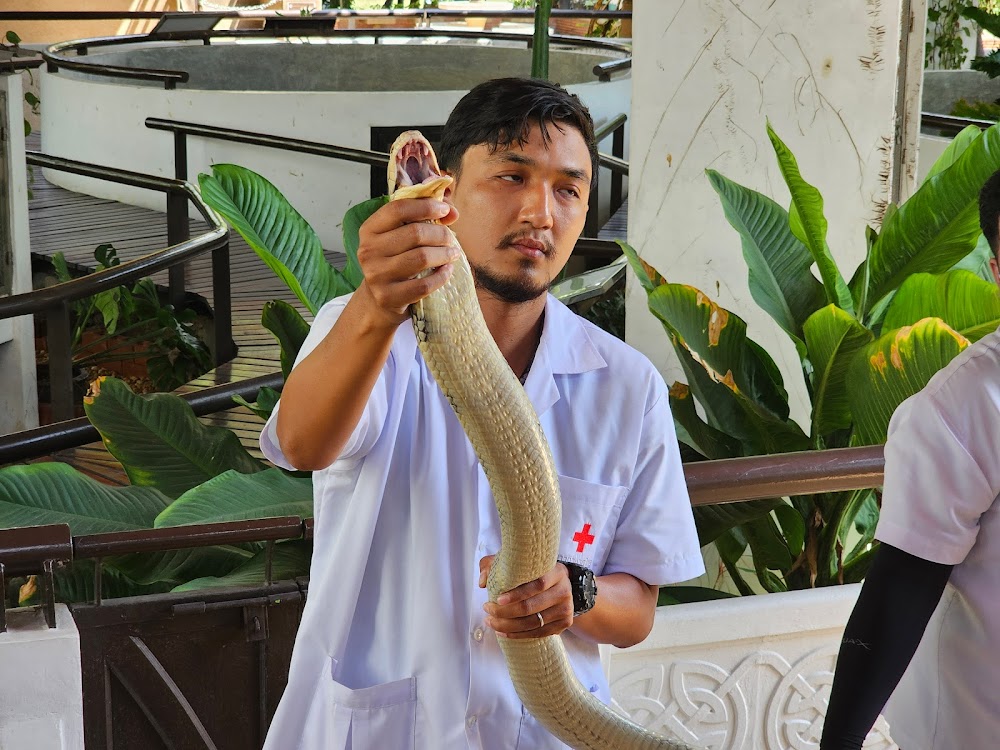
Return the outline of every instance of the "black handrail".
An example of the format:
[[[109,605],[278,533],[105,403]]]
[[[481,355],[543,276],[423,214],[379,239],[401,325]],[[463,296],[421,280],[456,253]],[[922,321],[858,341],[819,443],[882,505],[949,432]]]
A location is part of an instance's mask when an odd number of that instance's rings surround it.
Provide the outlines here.
[[[920,122],[921,128],[931,128],[939,130],[948,135],[955,135],[970,125],[985,129],[996,124],[995,121],[958,117],[927,112],[922,112]]]
[[[31,55],[21,56],[15,56],[4,59],[0,59],[0,73],[22,71],[40,67],[45,62],[41,56],[32,53]]]
[[[156,34],[93,38],[63,42],[50,46],[43,54],[49,72],[55,72],[62,67],[91,75],[155,81],[161,83],[168,89],[175,89],[177,82],[187,82],[187,73],[183,71],[108,66],[78,59],[95,46],[115,46],[137,42],[201,40],[206,44],[217,38],[245,39],[302,36],[373,37],[376,43],[382,37],[439,37],[444,36],[461,39],[488,39],[519,42],[531,46],[532,37],[524,34],[477,31],[409,28],[361,29],[334,29],[306,27],[292,30],[281,28],[217,30],[179,33],[175,32],[160,36]],[[631,55],[631,46],[596,38],[550,35],[550,44],[601,49],[620,53],[627,56]],[[601,81],[610,80],[610,73],[606,75],[594,68]],[[77,51],[78,57],[68,57],[63,53]],[[610,62],[621,63],[625,60],[614,60]]]
[[[184,298],[184,263],[203,252],[212,252],[215,362],[220,364],[231,359],[235,352],[231,330],[231,295],[229,275],[229,230],[223,221],[201,198],[200,194],[187,182],[154,176],[27,151],[25,160],[31,165],[165,193],[167,199],[168,245],[165,249],[84,277],[30,292],[0,298],[0,319],[45,313],[49,353],[49,370],[53,415],[58,420],[66,420],[73,416],[70,302],[149,276],[161,270],[168,270],[170,278],[170,300],[177,307]],[[188,236],[187,201],[192,201],[209,227],[208,231],[193,239]]]
[[[632,58],[628,57],[620,60],[613,60],[597,64],[593,68],[593,73],[603,82],[607,82],[611,80],[611,76],[616,73],[631,69],[632,63]]]
[[[360,18],[411,17],[514,18],[533,19],[534,11],[529,9],[495,10],[445,10],[438,8],[420,9],[357,10],[351,9],[334,9],[314,11],[308,16],[291,16],[275,11],[222,11],[210,13],[222,19],[251,19],[272,18],[284,20],[299,19],[306,21],[319,18]],[[165,14],[157,11],[0,11],[0,21],[134,20],[153,20],[162,18]],[[580,18],[629,20],[632,16],[632,11],[554,9],[550,12],[552,18]]]

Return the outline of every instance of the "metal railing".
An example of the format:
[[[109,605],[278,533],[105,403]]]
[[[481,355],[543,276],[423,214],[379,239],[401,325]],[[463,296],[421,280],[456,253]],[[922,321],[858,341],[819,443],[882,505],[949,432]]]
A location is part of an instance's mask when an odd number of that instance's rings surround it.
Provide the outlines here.
[[[55,627],[53,571],[76,560],[95,560],[95,604],[101,604],[101,563],[104,558],[118,555],[250,542],[266,542],[265,587],[272,583],[270,559],[275,541],[312,538],[312,520],[290,515],[285,517],[146,530],[72,536],[66,524],[0,530],[0,591],[5,591],[5,577],[36,574],[42,577],[43,609],[50,627]],[[883,467],[882,446],[873,446],[700,462],[684,466],[688,490],[694,506],[722,504],[755,499],[875,487],[881,485]],[[5,629],[3,610],[0,606],[0,633]]]
[[[921,130],[932,130],[943,136],[955,136],[962,130],[971,125],[984,129],[996,124],[994,121],[966,118],[927,112],[922,112],[920,122]]]
[[[166,89],[175,89],[178,83],[185,83],[190,79],[187,71],[106,65],[84,59],[92,48],[154,42],[201,41],[206,45],[217,39],[270,39],[280,37],[319,37],[372,38],[375,45],[383,38],[407,37],[428,38],[486,39],[522,43],[531,48],[532,36],[518,33],[410,28],[359,29],[333,29],[300,24],[293,30],[283,25],[269,28],[173,32],[166,34],[148,34],[93,38],[63,42],[50,46],[42,55],[51,74],[62,68],[96,76],[152,81],[163,84]],[[600,81],[609,81],[614,73],[628,70],[631,65],[631,46],[596,38],[550,35],[550,44],[574,47],[600,49],[619,53],[625,57],[596,65],[593,71]],[[285,18],[288,23],[300,23],[291,18]],[[74,57],[67,56],[71,52],[75,53]]]
[[[165,270],[169,273],[169,300],[176,308],[180,308],[185,296],[184,263],[206,252],[212,253],[214,331],[215,335],[215,363],[220,364],[231,359],[235,352],[231,331],[231,301],[229,257],[229,230],[219,216],[202,201],[200,194],[189,183],[27,151],[26,160],[30,165],[166,193],[168,248],[71,281],[29,292],[0,298],[0,320],[27,315],[44,315],[46,321],[52,408],[55,420],[68,420],[74,415],[71,339],[70,303]],[[193,240],[190,236],[188,217],[188,201],[192,202],[210,228]]]

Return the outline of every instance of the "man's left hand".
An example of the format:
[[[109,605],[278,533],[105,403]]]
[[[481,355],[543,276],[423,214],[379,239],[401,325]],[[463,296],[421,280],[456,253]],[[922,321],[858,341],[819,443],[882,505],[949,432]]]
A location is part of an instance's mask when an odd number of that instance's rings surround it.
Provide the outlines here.
[[[486,625],[496,631],[498,636],[514,639],[535,638],[560,634],[573,625],[573,599],[567,568],[558,562],[555,567],[538,579],[528,582],[500,595],[495,603],[487,602],[483,607],[487,614]],[[480,559],[480,588],[484,587],[495,556],[491,555]]]

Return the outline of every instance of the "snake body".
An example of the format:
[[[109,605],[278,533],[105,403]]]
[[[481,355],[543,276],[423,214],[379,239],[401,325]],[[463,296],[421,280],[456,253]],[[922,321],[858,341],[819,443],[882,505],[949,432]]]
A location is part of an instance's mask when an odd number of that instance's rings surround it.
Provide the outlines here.
[[[561,527],[561,504],[558,481],[550,448],[533,407],[488,330],[475,291],[471,269],[463,252],[455,262],[452,276],[445,285],[411,307],[411,317],[419,347],[431,373],[452,406],[473,447],[491,487],[501,526],[501,549],[493,563],[487,584],[491,602],[502,593],[538,578],[556,565]],[[518,696],[531,714],[553,735],[577,750],[685,750],[687,746],[662,738],[623,718],[594,697],[576,678],[559,635],[530,639],[498,639]],[[417,130],[402,134],[391,148],[388,172],[390,198],[431,197],[441,200],[451,178],[440,174],[432,148]]]

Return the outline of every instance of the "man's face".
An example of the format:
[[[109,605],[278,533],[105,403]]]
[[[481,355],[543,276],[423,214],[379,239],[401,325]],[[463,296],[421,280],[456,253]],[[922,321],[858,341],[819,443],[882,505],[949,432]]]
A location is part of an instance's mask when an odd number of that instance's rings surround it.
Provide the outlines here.
[[[472,267],[478,287],[508,302],[519,303],[541,297],[566,263],[583,228],[588,207],[591,172],[590,154],[582,136],[573,126],[547,127],[549,139],[545,144],[539,127],[535,126],[523,147],[515,143],[492,153],[487,145],[472,146],[463,154],[461,170],[446,199],[458,209],[459,217],[451,226],[464,250]]]

